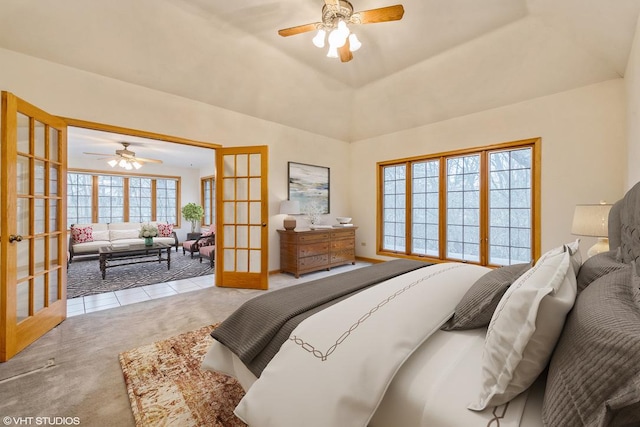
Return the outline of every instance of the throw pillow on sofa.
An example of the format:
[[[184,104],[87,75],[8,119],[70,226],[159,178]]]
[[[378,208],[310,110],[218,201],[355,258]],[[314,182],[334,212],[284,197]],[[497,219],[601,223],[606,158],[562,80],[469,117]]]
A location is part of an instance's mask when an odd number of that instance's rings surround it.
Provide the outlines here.
[[[93,241],[93,230],[91,226],[87,226],[83,227],[71,226],[71,233],[74,243],[84,243]]]
[[[173,224],[169,224],[159,223],[157,225],[158,232],[158,236],[161,237],[171,237],[173,230]]]

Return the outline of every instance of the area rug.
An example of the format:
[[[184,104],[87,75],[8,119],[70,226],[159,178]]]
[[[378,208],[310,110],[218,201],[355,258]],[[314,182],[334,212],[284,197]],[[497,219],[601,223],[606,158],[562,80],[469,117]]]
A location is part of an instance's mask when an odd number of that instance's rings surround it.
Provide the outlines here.
[[[167,262],[157,263],[146,263],[126,265],[107,269],[106,274],[106,279],[103,280],[99,268],[99,261],[97,257],[80,257],[74,258],[67,271],[67,295],[68,299],[148,285],[206,275],[214,274],[214,270],[207,259],[200,263],[198,257],[192,258],[188,255],[184,255],[180,252],[172,252],[170,270],[167,270]]]
[[[119,357],[135,422],[137,427],[166,426],[215,426],[224,427],[247,426],[232,413],[234,409],[244,395],[244,391],[237,381],[227,375],[201,370],[200,365],[213,340],[209,334],[216,326],[208,326],[161,341],[122,353]]]

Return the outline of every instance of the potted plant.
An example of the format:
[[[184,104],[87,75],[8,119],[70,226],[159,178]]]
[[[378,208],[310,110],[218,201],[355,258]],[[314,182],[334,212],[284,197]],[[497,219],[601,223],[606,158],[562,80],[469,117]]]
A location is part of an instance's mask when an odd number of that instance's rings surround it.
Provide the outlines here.
[[[195,232],[196,223],[201,220],[204,214],[204,210],[202,206],[192,202],[186,204],[182,209],[182,214],[186,220],[190,221],[192,225],[191,232]]]

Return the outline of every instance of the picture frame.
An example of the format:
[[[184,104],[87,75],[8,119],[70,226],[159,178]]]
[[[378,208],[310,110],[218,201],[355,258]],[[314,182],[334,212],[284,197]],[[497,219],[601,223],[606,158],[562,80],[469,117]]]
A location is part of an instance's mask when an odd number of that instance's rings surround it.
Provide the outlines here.
[[[326,167],[294,162],[288,162],[288,194],[289,200],[300,202],[300,211],[302,214],[313,215],[330,214],[330,168]]]

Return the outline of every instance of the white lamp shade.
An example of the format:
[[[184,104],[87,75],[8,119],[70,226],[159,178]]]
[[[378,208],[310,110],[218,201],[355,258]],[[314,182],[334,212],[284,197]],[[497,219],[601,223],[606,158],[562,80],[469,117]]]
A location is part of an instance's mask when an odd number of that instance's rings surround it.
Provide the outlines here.
[[[281,214],[285,214],[289,215],[294,214],[300,214],[300,206],[299,201],[284,200],[286,201],[282,201],[280,205],[280,209],[279,213]]]
[[[576,205],[573,220],[571,233],[575,235],[602,237],[608,237],[608,217],[612,204],[588,204],[586,205]]]

